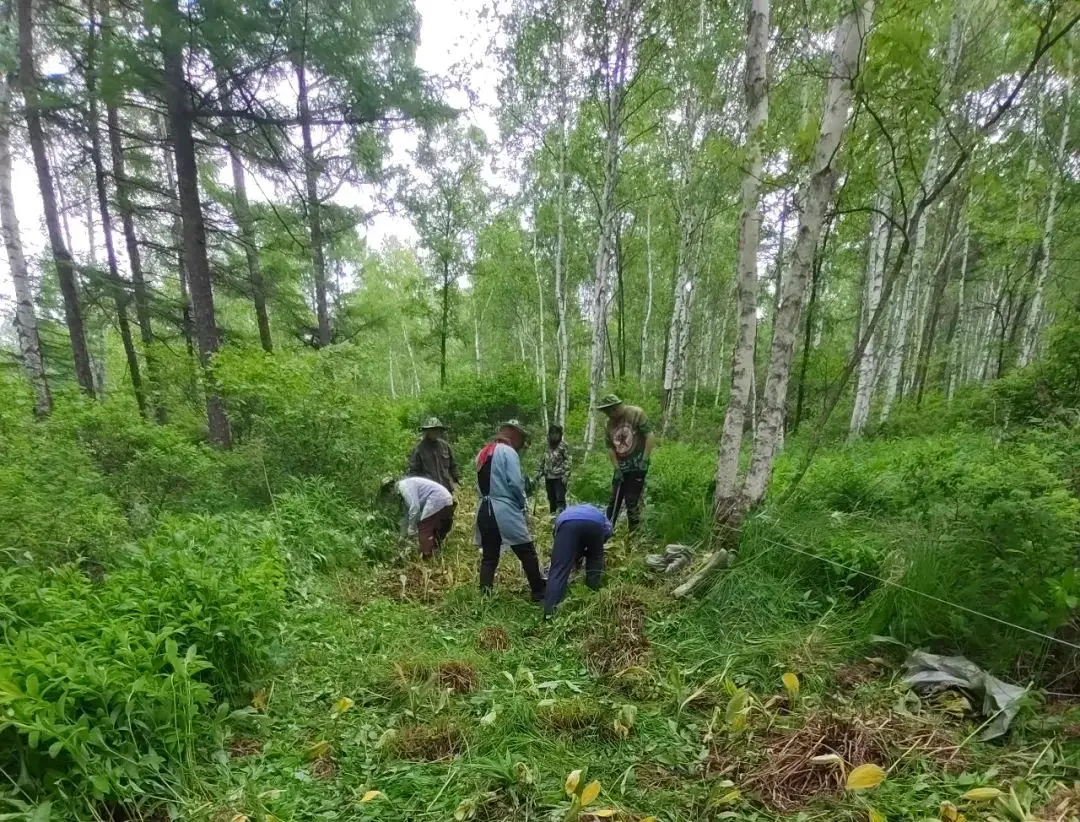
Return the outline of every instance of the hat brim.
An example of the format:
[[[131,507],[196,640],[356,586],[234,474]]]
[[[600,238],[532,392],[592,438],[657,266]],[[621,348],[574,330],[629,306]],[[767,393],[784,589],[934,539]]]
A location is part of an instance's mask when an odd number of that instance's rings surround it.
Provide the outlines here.
[[[622,404],[621,400],[615,402],[611,402],[600,404],[594,407],[598,410],[602,410],[608,408],[615,407]]]
[[[423,426],[420,426],[419,431],[433,430],[447,430],[447,427],[444,425],[427,425]]]

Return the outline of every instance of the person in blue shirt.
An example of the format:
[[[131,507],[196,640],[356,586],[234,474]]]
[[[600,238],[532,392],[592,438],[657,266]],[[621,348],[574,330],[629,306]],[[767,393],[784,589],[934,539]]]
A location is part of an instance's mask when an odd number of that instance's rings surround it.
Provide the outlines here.
[[[540,602],[544,598],[545,582],[540,571],[537,552],[526,522],[526,483],[521,471],[519,453],[524,449],[527,439],[525,430],[517,420],[509,420],[500,427],[494,440],[482,448],[475,461],[480,502],[477,512],[474,540],[482,552],[479,572],[481,593],[491,593],[503,545],[509,545],[519,560],[529,584],[533,601]]]
[[[579,504],[563,510],[556,519],[554,529],[554,541],[544,601],[544,618],[550,618],[564,596],[571,570],[580,558],[584,558],[586,571],[586,583],[593,591],[600,587],[604,564],[605,544],[612,534],[612,525],[603,511],[593,505]]]

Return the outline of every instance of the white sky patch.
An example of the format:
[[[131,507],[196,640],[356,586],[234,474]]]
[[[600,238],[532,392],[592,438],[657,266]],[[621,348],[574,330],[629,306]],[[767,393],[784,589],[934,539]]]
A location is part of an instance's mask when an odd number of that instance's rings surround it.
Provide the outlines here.
[[[447,103],[464,111],[462,125],[478,125],[493,144],[498,138],[498,128],[492,113],[497,100],[498,68],[493,62],[490,46],[496,35],[497,23],[493,15],[481,16],[485,0],[414,0],[421,19],[420,41],[416,56],[417,65],[429,75],[446,78],[461,70],[476,102],[473,106],[465,89],[451,88],[444,94]],[[13,159],[13,187],[24,250],[33,268],[34,259],[47,252],[42,205],[37,180],[28,149],[20,145]],[[359,229],[372,248],[379,248],[391,237],[412,245],[418,236],[407,217],[388,213],[375,205],[374,186],[342,186],[331,200],[336,203],[375,212],[367,226]],[[390,140],[391,152],[385,164],[403,166],[411,170],[410,152],[416,145],[416,131],[404,129],[394,133]],[[69,212],[73,248],[69,249],[76,258],[85,257],[89,252],[85,219],[79,214]],[[7,315],[13,308],[13,289],[6,255],[0,255],[0,309]],[[271,182],[252,176],[249,194],[253,200],[264,200],[276,194]],[[116,236],[115,241],[120,263],[124,264],[122,237]],[[222,163],[222,183],[232,185],[227,163]],[[103,247],[99,221],[95,228],[97,247]],[[493,179],[488,181],[498,186],[502,181]]]

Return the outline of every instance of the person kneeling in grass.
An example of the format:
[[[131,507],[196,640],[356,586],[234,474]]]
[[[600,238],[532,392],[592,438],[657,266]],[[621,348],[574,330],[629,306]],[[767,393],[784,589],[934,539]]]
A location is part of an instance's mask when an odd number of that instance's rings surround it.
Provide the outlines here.
[[[408,476],[396,481],[392,477],[383,481],[382,490],[384,495],[399,496],[402,502],[402,512],[401,530],[403,536],[417,536],[421,557],[431,557],[442,544],[452,527],[455,504],[452,494],[440,483],[424,477]]]
[[[605,544],[612,534],[612,524],[601,510],[594,506],[586,504],[580,504],[564,509],[555,520],[554,541],[544,603],[545,618],[550,618],[564,596],[571,570],[580,559],[584,557],[586,572],[586,583],[593,591],[600,587],[604,564]]]

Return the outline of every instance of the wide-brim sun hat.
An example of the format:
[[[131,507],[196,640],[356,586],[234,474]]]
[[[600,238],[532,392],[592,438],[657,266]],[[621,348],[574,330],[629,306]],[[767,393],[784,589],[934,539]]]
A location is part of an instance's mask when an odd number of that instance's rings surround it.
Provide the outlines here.
[[[621,398],[614,394],[607,394],[598,401],[596,408],[600,410],[622,404]]]
[[[520,432],[523,436],[527,436],[527,431],[522,423],[518,419],[512,418],[501,423],[500,428],[512,428]]]
[[[422,431],[429,430],[446,430],[446,427],[439,418],[433,416],[428,418],[418,429]]]

